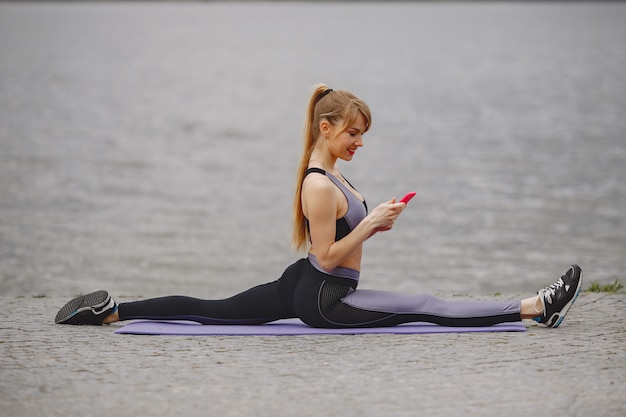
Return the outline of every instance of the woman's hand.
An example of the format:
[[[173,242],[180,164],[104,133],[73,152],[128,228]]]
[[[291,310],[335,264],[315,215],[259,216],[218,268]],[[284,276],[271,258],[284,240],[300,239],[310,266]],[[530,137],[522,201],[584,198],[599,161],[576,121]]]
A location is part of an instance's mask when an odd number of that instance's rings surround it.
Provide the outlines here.
[[[370,235],[370,237],[379,232],[391,230],[395,221],[400,214],[406,207],[406,203],[396,203],[396,199],[394,197],[393,199],[377,206],[368,216],[374,228],[373,232]]]

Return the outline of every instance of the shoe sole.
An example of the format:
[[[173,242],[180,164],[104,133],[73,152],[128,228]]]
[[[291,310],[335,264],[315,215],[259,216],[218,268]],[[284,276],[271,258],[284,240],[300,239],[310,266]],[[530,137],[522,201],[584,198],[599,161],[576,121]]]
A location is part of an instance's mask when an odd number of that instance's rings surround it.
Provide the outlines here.
[[[579,279],[577,288],[576,292],[574,296],[559,312],[557,316],[558,317],[554,325],[548,327],[556,328],[559,327],[562,321],[564,320],[565,316],[579,295],[582,285],[583,274],[582,270],[578,266],[579,272]]]
[[[69,301],[65,306],[60,309],[55,318],[55,324],[63,324],[77,314],[84,311],[100,309],[108,307],[111,298],[106,290],[100,290],[89,294],[77,297]],[[95,312],[96,315],[99,312]]]

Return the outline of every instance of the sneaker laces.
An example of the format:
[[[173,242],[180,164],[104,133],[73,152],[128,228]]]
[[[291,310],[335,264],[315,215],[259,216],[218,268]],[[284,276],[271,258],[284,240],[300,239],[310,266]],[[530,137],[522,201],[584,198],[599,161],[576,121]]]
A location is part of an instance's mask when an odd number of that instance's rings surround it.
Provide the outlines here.
[[[556,292],[559,288],[563,287],[564,283],[563,279],[563,275],[557,282],[545,288],[538,291],[538,294],[542,299],[547,300],[548,303],[552,304],[552,297],[555,296]]]

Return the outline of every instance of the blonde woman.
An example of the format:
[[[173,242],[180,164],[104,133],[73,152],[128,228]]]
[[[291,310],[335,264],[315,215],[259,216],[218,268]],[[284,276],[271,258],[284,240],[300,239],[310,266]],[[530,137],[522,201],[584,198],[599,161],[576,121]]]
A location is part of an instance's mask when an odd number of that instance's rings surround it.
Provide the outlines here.
[[[347,91],[335,91],[321,84],[316,86],[310,98],[305,122],[304,149],[297,175],[293,212],[293,244],[296,249],[306,249],[309,255],[289,266],[278,280],[257,286],[227,299],[205,300],[182,296],[170,296],[118,304],[103,289],[71,300],[56,314],[55,323],[98,325],[133,319],[190,320],[205,324],[261,324],[281,319],[297,317],[310,326],[326,328],[394,326],[403,323],[423,321],[448,326],[486,326],[530,317],[549,327],[558,327],[579,293],[582,281],[582,270],[573,264],[557,282],[539,291],[537,296],[514,301],[451,301],[424,294],[410,295],[388,292],[357,289],[360,276],[363,243],[377,233],[389,231],[407,204],[392,199],[373,208],[369,213],[364,198],[342,175],[336,161],[351,161],[364,144],[363,139],[372,122],[370,110],[366,103]]]

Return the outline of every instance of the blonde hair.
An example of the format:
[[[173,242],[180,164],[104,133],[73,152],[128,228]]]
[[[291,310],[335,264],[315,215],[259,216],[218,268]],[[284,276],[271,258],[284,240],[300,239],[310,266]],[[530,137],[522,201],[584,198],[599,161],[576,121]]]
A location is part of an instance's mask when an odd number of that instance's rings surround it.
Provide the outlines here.
[[[332,90],[323,84],[318,84],[313,87],[313,92],[309,100],[304,126],[303,143],[303,150],[301,160],[297,170],[296,187],[293,205],[293,215],[292,246],[297,250],[307,249],[310,237],[307,229],[301,201],[302,186],[313,150],[317,139],[320,135],[319,125],[322,120],[326,120],[334,126],[342,125],[338,134],[342,133],[362,115],[365,119],[366,125],[365,132],[371,127],[371,113],[368,105],[351,93],[343,90]]]

